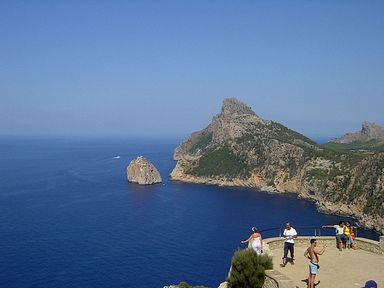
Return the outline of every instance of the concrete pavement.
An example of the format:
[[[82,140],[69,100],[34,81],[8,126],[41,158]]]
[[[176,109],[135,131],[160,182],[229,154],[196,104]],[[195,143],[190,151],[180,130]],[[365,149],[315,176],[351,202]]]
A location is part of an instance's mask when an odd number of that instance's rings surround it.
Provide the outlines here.
[[[321,288],[359,288],[364,286],[365,281],[372,279],[378,283],[378,287],[384,287],[384,255],[380,255],[370,252],[362,250],[344,249],[341,252],[334,247],[327,247],[323,255],[320,255],[319,263],[320,267],[315,283],[320,281],[316,287]],[[283,268],[278,264],[282,263],[282,249],[275,249],[271,250],[273,258],[274,269],[292,279],[297,287],[307,287],[305,281],[308,276],[308,260],[303,255],[307,247],[301,246],[295,246],[295,265],[288,264]],[[322,245],[317,248],[321,249]]]

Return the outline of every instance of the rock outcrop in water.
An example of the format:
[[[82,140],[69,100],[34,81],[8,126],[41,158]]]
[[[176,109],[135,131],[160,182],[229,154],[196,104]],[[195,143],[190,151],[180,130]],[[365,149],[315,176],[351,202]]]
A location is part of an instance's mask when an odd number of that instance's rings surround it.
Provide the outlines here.
[[[154,165],[142,156],[140,156],[133,160],[132,160],[127,168],[127,177],[129,182],[138,183],[138,184],[147,185],[158,183],[161,183],[162,181],[161,175]]]
[[[257,115],[248,107],[236,99],[231,98],[224,100],[221,113],[213,117],[212,122],[203,130],[195,132],[175,149],[174,158],[177,162],[175,167],[171,174],[171,179],[188,182],[251,187],[266,191],[285,192],[296,192],[301,197],[314,200],[321,211],[357,217],[364,226],[384,232],[384,153],[367,151],[353,153],[336,151],[317,144],[310,139],[278,123],[263,119]]]

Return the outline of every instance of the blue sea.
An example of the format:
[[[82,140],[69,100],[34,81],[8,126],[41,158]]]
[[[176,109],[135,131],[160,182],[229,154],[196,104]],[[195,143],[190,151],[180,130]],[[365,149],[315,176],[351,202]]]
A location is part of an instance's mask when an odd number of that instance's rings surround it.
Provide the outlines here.
[[[341,217],[321,214],[317,212],[313,203],[299,199],[293,194],[270,194],[249,189],[189,184],[169,181],[169,174],[176,163],[172,159],[173,151],[181,139],[140,139],[118,138],[109,139],[91,138],[85,139],[68,138],[8,137],[2,136],[0,143],[0,287],[77,287],[81,288],[92,287],[160,287],[185,281],[193,285],[200,284],[216,288],[226,277],[234,251],[245,246],[239,242],[249,236],[251,226],[256,226],[261,230],[273,227],[282,227],[287,220],[295,226],[317,226],[337,223]],[[130,161],[142,154],[159,168],[164,183],[152,186],[141,186],[127,183],[126,168]],[[359,229],[359,235],[375,239],[379,238],[376,233]],[[278,230],[264,233],[264,237],[277,236]],[[299,234],[308,234],[307,229],[297,229]],[[333,231],[323,229],[330,236]]]

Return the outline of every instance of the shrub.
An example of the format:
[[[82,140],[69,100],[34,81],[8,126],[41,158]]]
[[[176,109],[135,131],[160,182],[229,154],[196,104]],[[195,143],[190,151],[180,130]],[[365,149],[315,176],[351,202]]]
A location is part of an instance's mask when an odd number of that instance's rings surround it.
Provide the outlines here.
[[[179,285],[176,285],[180,287],[178,288],[191,288],[191,286],[186,282],[180,282]]]
[[[263,266],[265,270],[273,269],[273,262],[271,257],[266,254],[261,254],[263,255],[257,255],[259,264]]]
[[[237,250],[232,258],[232,261],[230,275],[228,279],[229,287],[234,288],[260,288],[263,286],[265,278],[265,269],[272,269],[272,258],[267,255],[257,255],[255,251],[251,249],[247,249],[243,250]]]
[[[195,140],[191,145],[189,149],[189,150],[191,153],[195,153],[200,149],[204,149],[212,140],[212,132],[208,132],[204,130],[199,133],[199,134],[197,139],[193,139]]]
[[[186,282],[181,282],[177,285],[178,287],[179,288],[208,288],[205,286],[200,285],[196,286],[191,286]]]
[[[191,286],[186,282],[180,282],[178,286],[180,288],[191,288]]]

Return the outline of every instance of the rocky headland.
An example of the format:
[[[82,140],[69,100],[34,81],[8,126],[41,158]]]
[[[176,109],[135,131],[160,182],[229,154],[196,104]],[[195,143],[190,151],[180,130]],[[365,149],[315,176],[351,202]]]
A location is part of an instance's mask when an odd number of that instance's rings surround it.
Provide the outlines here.
[[[339,138],[333,140],[330,142],[341,143],[362,142],[373,141],[371,140],[380,141],[384,141],[384,127],[377,124],[364,121],[362,124],[362,129],[358,132],[352,133],[348,133]]]
[[[143,185],[148,185],[152,184],[161,183],[162,179],[160,174],[156,167],[150,162],[142,156],[140,156],[135,159],[131,161],[127,168],[127,174],[128,182],[131,182]]]
[[[193,133],[174,150],[174,158],[177,162],[170,176],[174,180],[197,183],[251,187],[265,191],[284,192],[296,192],[300,197],[316,201],[319,210],[329,213],[351,216],[357,218],[363,226],[384,232],[384,152],[366,151],[358,152],[342,151],[319,145],[310,139],[274,121],[264,120],[243,103],[234,98],[224,99],[221,113],[213,117],[212,121],[205,129]]]

